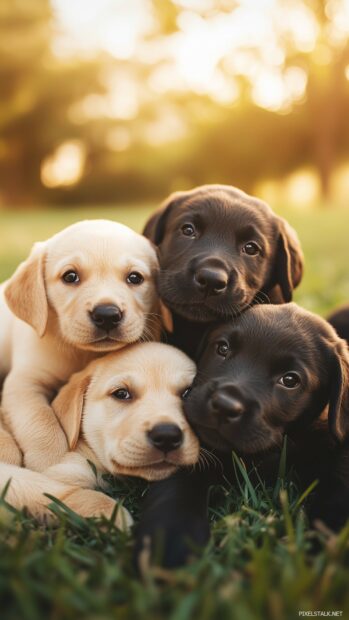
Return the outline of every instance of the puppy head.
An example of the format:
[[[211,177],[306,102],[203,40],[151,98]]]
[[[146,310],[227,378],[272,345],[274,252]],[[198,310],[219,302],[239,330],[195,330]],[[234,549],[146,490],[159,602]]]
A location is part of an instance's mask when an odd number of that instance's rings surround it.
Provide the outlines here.
[[[232,317],[249,306],[254,299],[263,298],[279,286],[281,293],[277,301],[291,301],[293,288],[301,281],[303,261],[301,249],[295,232],[280,218],[276,217],[268,205],[233,187],[221,185],[208,185],[186,192],[179,192],[172,195],[158,212],[154,214],[145,227],[144,234],[157,245],[160,265],[159,292],[165,304],[172,310],[191,320],[208,322],[213,320]]]
[[[198,366],[198,374],[193,384],[193,388],[185,402],[185,411],[189,421],[203,442],[224,451],[233,449],[243,454],[258,452],[280,444],[284,434],[310,423],[327,409],[330,430],[338,441],[344,441],[349,435],[349,355],[344,342],[340,340],[327,322],[293,304],[281,306],[256,306],[242,315],[232,324],[222,325],[208,335]]]
[[[168,476],[180,466],[195,464],[199,451],[198,441],[189,426],[182,411],[182,400],[195,374],[195,366],[189,358],[177,349],[160,343],[143,343],[131,346],[117,353],[113,353],[94,361],[82,372],[76,374],[57,396],[52,405],[66,433],[70,447],[74,447],[81,433],[102,464],[110,473],[137,476],[150,480],[162,479]]]
[[[43,337],[48,326],[57,332],[58,328],[62,340],[80,349],[95,351],[105,351],[117,349],[142,337],[157,337],[159,327],[155,318],[156,300],[154,281],[158,266],[154,249],[146,239],[125,226],[111,221],[92,220],[77,223],[65,229],[44,243],[36,244],[28,260],[21,264],[6,286],[5,293],[8,304],[16,316],[28,323]]]

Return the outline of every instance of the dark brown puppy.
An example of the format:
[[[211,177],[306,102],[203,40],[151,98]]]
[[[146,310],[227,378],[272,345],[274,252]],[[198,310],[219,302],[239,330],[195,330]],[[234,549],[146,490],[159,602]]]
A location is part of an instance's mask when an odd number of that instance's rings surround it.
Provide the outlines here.
[[[215,451],[224,465],[224,475],[234,480],[231,453],[232,449],[243,457],[249,468],[256,463],[263,476],[276,478],[283,436],[288,435],[288,464],[294,466],[305,487],[318,478],[320,483],[310,508],[311,518],[320,517],[331,527],[339,529],[349,517],[349,353],[345,343],[327,322],[292,303],[281,306],[255,306],[234,321],[220,326],[207,335],[203,344],[196,377],[191,390],[184,403],[187,418],[205,447]],[[213,470],[207,473],[181,473],[151,488],[138,533],[155,537],[157,531],[162,529],[165,540],[164,564],[173,565],[182,563],[188,551],[186,537],[201,545],[208,536],[206,501],[208,485],[219,480],[222,472]]]
[[[349,345],[349,304],[345,305],[336,309],[327,319],[330,324],[334,327],[338,335],[342,338],[346,340]]]
[[[267,204],[231,186],[219,185],[207,185],[185,192],[178,192],[170,196],[146,224],[143,234],[157,245],[160,267],[158,286],[161,299],[174,316],[174,334],[172,342],[193,355],[197,337],[202,335],[202,323],[228,320],[235,317],[256,301],[263,302],[282,303],[291,301],[293,289],[300,283],[303,270],[303,256],[295,231],[281,218],[275,215]]]

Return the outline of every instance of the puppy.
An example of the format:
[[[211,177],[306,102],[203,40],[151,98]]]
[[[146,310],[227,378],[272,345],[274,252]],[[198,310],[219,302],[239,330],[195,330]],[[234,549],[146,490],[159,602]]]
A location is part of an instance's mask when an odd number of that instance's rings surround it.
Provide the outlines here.
[[[159,480],[168,476],[180,467],[195,464],[199,455],[199,445],[184,416],[182,409],[182,400],[195,374],[195,365],[186,355],[170,346],[158,343],[144,343],[133,345],[93,361],[82,371],[75,374],[61,390],[51,405],[66,434],[69,450],[60,463],[51,466],[42,474],[0,463],[0,488],[12,477],[6,500],[21,509],[25,504],[31,513],[40,518],[47,517],[50,513],[47,507],[49,501],[42,493],[50,493],[84,516],[111,515],[115,509],[115,501],[102,493],[92,490],[96,485],[96,471],[100,485],[103,485],[102,474],[139,476],[148,480]],[[126,510],[117,513],[120,527],[124,518],[127,526],[132,521]]]
[[[334,310],[328,318],[328,322],[333,326],[340,337],[347,341],[349,345],[349,303],[341,307]]]
[[[289,302],[292,298],[292,291],[301,281],[303,270],[303,256],[295,231],[281,218],[276,216],[267,204],[231,186],[219,185],[207,185],[185,192],[178,192],[170,196],[159,211],[154,214],[146,224],[143,234],[157,245],[160,268],[158,280],[158,290],[163,303],[168,310],[167,329],[174,334],[168,340],[193,356],[197,345],[202,336],[204,323],[221,322],[235,317],[256,301],[278,303]]]
[[[28,259],[22,263],[9,281],[4,285],[0,305],[0,349],[3,355],[1,369],[3,375],[9,373],[4,383],[3,394],[3,406],[6,419],[24,455],[25,466],[41,472],[51,464],[57,462],[67,450],[66,440],[49,403],[58,388],[75,372],[83,368],[92,359],[142,339],[156,339],[159,335],[154,279],[158,266],[155,251],[146,239],[123,225],[111,221],[98,220],[75,223],[46,241],[35,245]]]
[[[147,500],[140,526],[138,542],[140,548],[144,534],[154,539],[158,529],[163,529],[166,541],[164,562],[170,565],[181,564],[189,552],[184,540],[188,539],[203,545],[209,534],[206,503],[208,485],[220,481],[222,474],[234,481],[231,452],[236,451],[245,461],[249,469],[255,463],[264,478],[276,481],[281,447],[285,434],[289,438],[287,456],[290,464],[294,466],[305,487],[315,480],[321,480],[310,510],[311,519],[321,518],[333,529],[341,527],[349,516],[349,472],[348,468],[349,408],[349,354],[345,342],[338,338],[333,328],[324,320],[291,303],[283,306],[255,306],[232,323],[219,326],[208,334],[202,345],[196,378],[184,404],[186,416],[203,445],[218,454],[222,464],[222,470],[213,468],[207,473],[180,474],[165,482],[154,486]],[[191,502],[190,488],[196,488],[196,494]],[[177,506],[180,514],[173,517]]]

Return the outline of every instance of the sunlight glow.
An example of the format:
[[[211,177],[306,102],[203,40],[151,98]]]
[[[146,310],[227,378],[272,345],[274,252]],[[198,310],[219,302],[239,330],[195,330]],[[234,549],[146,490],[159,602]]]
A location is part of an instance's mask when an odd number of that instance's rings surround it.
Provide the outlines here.
[[[72,53],[97,51],[102,50],[109,52],[112,56],[122,59],[130,58],[135,52],[140,38],[152,28],[153,22],[151,3],[147,0],[51,0],[58,20],[63,30],[58,37],[54,50],[63,55]]]
[[[60,186],[68,186],[76,184],[82,176],[85,164],[86,156],[84,145],[79,141],[66,142],[59,146],[53,154],[44,160],[41,169],[41,179],[43,184],[47,187],[52,188]]]
[[[169,108],[162,111],[162,113],[155,119],[147,124],[144,130],[144,137],[147,143],[154,146],[159,146],[173,140],[181,139],[185,134],[187,130],[185,123],[178,115],[175,111]]]
[[[152,97],[172,91],[185,92],[189,91],[208,96],[222,104],[232,104],[240,95],[238,75],[250,81],[254,103],[269,110],[285,112],[304,97],[307,84],[307,76],[298,59],[293,67],[285,68],[285,48],[293,51],[297,60],[299,54],[314,52],[315,61],[322,65],[330,53],[329,48],[321,43],[319,24],[313,11],[298,0],[176,0],[178,32],[159,36],[147,36],[156,32],[157,19],[150,0],[52,0],[57,20],[57,38],[53,49],[57,55],[106,52],[120,61],[128,61],[136,57],[149,66],[150,70],[143,89],[137,88],[130,78],[132,70],[118,66],[119,75],[109,84],[104,104],[95,94],[82,101],[80,109],[71,110],[78,122],[81,117],[109,116],[114,118],[131,119],[137,115],[146,92]],[[329,26],[333,40],[341,40],[349,34],[349,0],[326,0],[325,9],[332,22]]]
[[[127,150],[130,146],[132,141],[130,132],[127,128],[123,127],[117,127],[110,131],[107,136],[106,143],[108,147],[112,150],[120,152]]]

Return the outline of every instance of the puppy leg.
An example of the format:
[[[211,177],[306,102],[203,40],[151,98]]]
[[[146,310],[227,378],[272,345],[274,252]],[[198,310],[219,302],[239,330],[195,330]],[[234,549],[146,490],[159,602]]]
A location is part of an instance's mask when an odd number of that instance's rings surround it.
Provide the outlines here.
[[[115,525],[123,531],[129,530],[133,523],[133,519],[127,509],[122,506],[117,504],[115,500],[101,492],[93,490],[76,488],[71,492],[67,493],[62,500],[67,506],[76,512],[81,516],[86,517],[94,517],[103,516],[110,519],[114,511],[116,511],[115,520]]]
[[[49,395],[40,382],[24,376],[21,372],[11,372],[5,381],[3,392],[3,405],[5,419],[24,454],[24,464],[30,469],[37,471],[43,471],[53,463],[57,463],[68,450],[66,437],[49,403]]]
[[[22,461],[22,454],[20,450],[12,436],[5,428],[1,421],[1,414],[0,416],[0,462],[8,463],[15,465],[21,465]]]
[[[115,510],[116,502],[111,498],[99,492],[70,486],[51,479],[42,474],[8,464],[0,463],[0,492],[1,494],[10,480],[5,499],[8,504],[19,510],[26,507],[30,514],[41,521],[55,521],[55,516],[48,507],[53,501],[44,494],[49,494],[61,501],[81,516],[86,517],[93,517],[104,516],[109,519]],[[132,525],[132,519],[127,510],[119,507],[116,514],[115,525],[124,531]]]
[[[71,451],[66,453],[60,462],[51,466],[44,471],[45,475],[62,483],[78,487],[92,489],[101,482],[96,476],[95,473],[85,457],[74,451]]]
[[[136,565],[141,574],[145,573],[149,564],[159,564],[168,568],[173,568],[181,566],[186,563],[190,556],[207,543],[210,534],[207,511],[208,491],[210,480],[206,472],[192,472],[183,470],[164,480],[152,483],[145,498],[136,532],[136,540],[134,552],[134,557]]]
[[[61,483],[71,486],[78,487],[78,491],[71,495],[65,501],[71,508],[83,516],[92,516],[96,514],[103,514],[109,518],[118,503],[103,493],[92,490],[98,484],[103,484],[100,477],[96,478],[95,473],[85,457],[76,452],[67,452],[61,462],[48,468],[45,472],[45,475]],[[116,525],[121,529],[125,529],[122,525],[123,521],[126,527],[130,527],[133,521],[131,516],[127,510],[120,505],[116,515]]]

